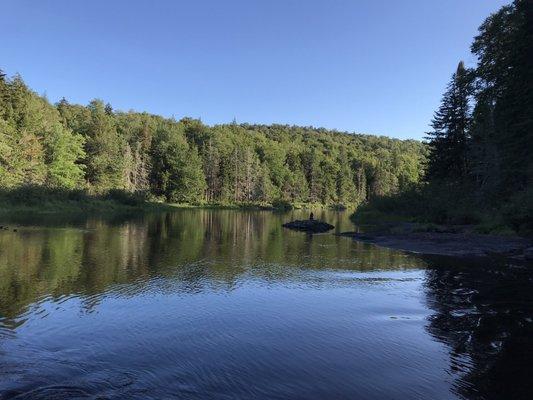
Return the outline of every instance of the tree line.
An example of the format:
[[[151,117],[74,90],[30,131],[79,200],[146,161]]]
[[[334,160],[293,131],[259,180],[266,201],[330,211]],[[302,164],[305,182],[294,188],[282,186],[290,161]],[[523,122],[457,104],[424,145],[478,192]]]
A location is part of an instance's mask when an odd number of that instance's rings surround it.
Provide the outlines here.
[[[427,139],[429,152],[424,177],[417,187],[398,196],[390,196],[377,200],[374,204],[379,208],[438,222],[471,223],[486,222],[495,226],[506,225],[516,230],[533,232],[533,2],[525,0],[515,0],[487,18],[482,24],[471,46],[471,52],[478,62],[470,69],[460,62],[448,85],[438,109],[435,113]]]
[[[339,132],[319,128],[282,125],[256,125],[235,123],[207,126],[197,119],[185,118],[177,120],[141,112],[113,110],[112,106],[100,100],[93,100],[86,106],[70,103],[64,98],[55,105],[29,89],[20,76],[8,77],[0,74],[0,187],[7,190],[29,185],[67,189],[81,189],[97,194],[117,189],[132,193],[142,193],[151,198],[169,202],[225,204],[260,203],[308,203],[356,205],[372,197],[404,190],[418,181],[422,173],[426,147],[421,142]]]

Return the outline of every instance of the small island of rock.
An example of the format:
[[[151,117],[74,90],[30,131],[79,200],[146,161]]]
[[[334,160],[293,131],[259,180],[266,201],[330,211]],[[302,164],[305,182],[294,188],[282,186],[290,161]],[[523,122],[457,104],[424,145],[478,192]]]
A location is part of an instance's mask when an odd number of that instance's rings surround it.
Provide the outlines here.
[[[291,229],[313,233],[321,233],[326,232],[334,228],[334,226],[325,222],[320,221],[318,220],[311,219],[307,220],[297,220],[286,223],[281,226]]]

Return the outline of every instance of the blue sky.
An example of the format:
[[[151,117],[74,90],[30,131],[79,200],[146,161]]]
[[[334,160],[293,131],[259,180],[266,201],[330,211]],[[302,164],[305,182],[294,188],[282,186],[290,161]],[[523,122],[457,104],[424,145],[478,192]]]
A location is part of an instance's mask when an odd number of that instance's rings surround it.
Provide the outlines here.
[[[490,14],[509,1],[487,0],[360,0],[290,0],[100,1],[3,0],[0,14],[0,68],[10,75],[18,72],[32,88],[55,102],[64,96],[71,102],[85,104],[95,97],[110,102],[115,109],[146,111],[167,116],[200,118],[207,124],[231,122],[235,117],[238,122],[309,125],[404,138],[422,138],[451,74],[461,58],[469,65],[475,64],[468,49],[480,23]]]

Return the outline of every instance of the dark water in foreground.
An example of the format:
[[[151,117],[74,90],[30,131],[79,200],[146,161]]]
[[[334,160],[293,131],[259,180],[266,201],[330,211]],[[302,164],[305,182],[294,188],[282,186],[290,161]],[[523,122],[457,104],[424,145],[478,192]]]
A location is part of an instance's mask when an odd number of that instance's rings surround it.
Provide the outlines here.
[[[0,399],[37,399],[116,398],[253,399],[526,399],[533,393],[533,287],[531,270],[521,267],[506,267],[493,263],[476,264],[463,261],[423,258],[356,242],[329,234],[311,236],[282,229],[280,223],[304,214],[236,211],[181,210],[171,213],[128,218],[64,220],[18,220],[18,231],[0,231]],[[345,213],[326,212],[319,216],[343,230],[353,230]]]

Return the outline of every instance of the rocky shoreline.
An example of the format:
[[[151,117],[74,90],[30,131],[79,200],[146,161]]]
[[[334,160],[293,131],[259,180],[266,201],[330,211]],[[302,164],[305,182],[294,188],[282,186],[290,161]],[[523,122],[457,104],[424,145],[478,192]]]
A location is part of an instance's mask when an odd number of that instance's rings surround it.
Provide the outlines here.
[[[369,243],[384,247],[415,253],[433,255],[461,257],[477,257],[498,256],[531,262],[533,258],[533,240],[526,238],[511,236],[478,234],[461,232],[457,233],[445,232],[411,232],[395,233],[378,231],[369,233],[345,232],[338,234],[341,236],[350,237],[360,242]]]

